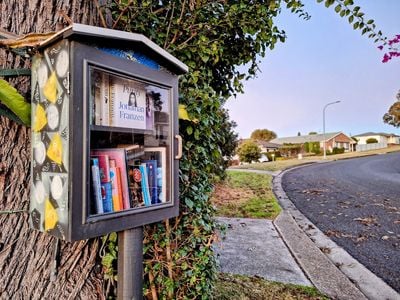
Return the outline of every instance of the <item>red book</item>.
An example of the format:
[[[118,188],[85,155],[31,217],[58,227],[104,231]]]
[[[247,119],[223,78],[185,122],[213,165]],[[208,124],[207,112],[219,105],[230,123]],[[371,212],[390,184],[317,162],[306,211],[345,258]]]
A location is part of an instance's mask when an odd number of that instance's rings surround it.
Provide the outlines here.
[[[129,209],[130,207],[129,203],[130,199],[129,190],[128,180],[127,165],[127,160],[126,153],[125,149],[121,148],[110,148],[106,149],[95,149],[91,151],[92,155],[98,156],[101,155],[107,155],[110,160],[115,160],[115,166],[120,169],[122,193],[122,201],[123,205],[122,209]]]

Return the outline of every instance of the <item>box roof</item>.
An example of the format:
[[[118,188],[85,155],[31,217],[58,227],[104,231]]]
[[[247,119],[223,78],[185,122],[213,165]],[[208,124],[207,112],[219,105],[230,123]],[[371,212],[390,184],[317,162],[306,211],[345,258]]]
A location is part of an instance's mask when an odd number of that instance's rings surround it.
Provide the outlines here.
[[[89,41],[94,39],[98,40],[100,38],[104,39],[104,42],[109,41],[115,42],[117,41],[121,42],[125,46],[135,46],[143,50],[144,54],[148,55],[156,60],[161,64],[174,73],[180,75],[188,72],[188,66],[179,60],[162,48],[143,35],[140,34],[122,31],[99,27],[76,23],[67,27],[57,33],[48,39],[41,43],[39,48],[43,48],[52,43],[60,39],[68,39]]]

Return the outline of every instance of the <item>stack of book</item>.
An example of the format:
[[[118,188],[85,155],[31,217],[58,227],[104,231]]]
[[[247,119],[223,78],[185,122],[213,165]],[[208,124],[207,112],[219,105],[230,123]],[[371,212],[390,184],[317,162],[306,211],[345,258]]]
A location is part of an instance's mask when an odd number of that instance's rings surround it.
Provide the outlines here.
[[[96,149],[91,151],[91,169],[92,193],[91,214],[98,214],[109,213],[133,208],[144,207],[166,202],[165,195],[165,178],[166,174],[165,169],[165,148],[159,147],[154,147],[146,149],[142,146],[136,145],[121,145],[121,148]]]

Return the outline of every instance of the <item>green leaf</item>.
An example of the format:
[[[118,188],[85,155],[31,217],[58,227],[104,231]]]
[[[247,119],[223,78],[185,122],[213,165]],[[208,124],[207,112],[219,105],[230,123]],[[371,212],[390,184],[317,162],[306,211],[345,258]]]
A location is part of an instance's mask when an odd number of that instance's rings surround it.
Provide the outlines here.
[[[24,97],[13,87],[5,80],[0,79],[0,101],[12,111],[26,126],[30,126],[31,122],[31,104],[25,101]]]
[[[338,13],[341,11],[341,6],[339,3],[335,8],[335,12]]]
[[[327,0],[325,1],[325,5],[328,9],[333,3],[334,5],[334,0]]]
[[[357,29],[359,26],[359,22],[355,22],[353,25],[353,29]]]
[[[354,19],[354,16],[352,15],[350,15],[348,19],[349,23],[352,23]]]

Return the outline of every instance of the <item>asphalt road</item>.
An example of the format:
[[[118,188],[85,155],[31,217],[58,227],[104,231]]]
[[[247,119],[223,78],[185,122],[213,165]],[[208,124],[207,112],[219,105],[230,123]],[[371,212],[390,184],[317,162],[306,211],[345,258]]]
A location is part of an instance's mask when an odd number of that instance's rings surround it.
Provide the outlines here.
[[[400,292],[400,153],[387,154],[339,161],[321,164],[315,164],[288,172],[283,176],[282,183],[283,188],[291,200],[302,213],[306,216],[321,230],[365,266],[397,291]]]

